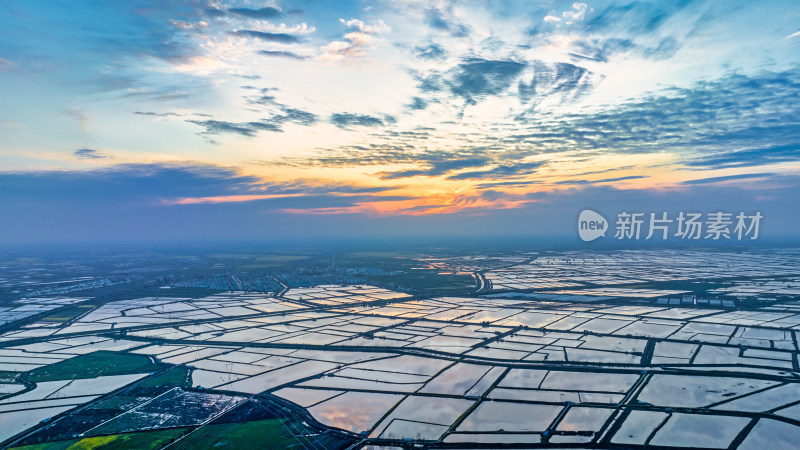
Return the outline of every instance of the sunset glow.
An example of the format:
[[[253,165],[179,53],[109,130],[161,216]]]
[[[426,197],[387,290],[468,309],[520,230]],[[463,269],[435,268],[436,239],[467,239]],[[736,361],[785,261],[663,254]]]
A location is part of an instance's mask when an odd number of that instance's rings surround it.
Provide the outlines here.
[[[794,191],[798,185],[798,10],[792,2],[740,3],[719,2],[663,3],[502,2],[490,8],[482,2],[335,2],[274,2],[190,0],[163,5],[139,0],[98,6],[89,1],[44,7],[28,2],[7,2],[0,6],[0,77],[5,94],[0,110],[0,176],[16,186],[8,202],[11,209],[38,195],[24,186],[39,185],[39,194],[101,214],[107,204],[134,216],[141,210],[155,218],[189,207],[204,208],[195,220],[228,204],[266,224],[289,224],[297,217],[312,217],[321,228],[329,216],[454,216],[518,210],[521,218],[540,215],[561,199],[580,204],[580,196],[610,198],[606,191],[656,200],[666,193],[747,200],[753,204]],[[31,223],[49,211],[25,209]],[[87,218],[86,227],[114,218]],[[80,189],[86,183],[96,187],[90,196]]]

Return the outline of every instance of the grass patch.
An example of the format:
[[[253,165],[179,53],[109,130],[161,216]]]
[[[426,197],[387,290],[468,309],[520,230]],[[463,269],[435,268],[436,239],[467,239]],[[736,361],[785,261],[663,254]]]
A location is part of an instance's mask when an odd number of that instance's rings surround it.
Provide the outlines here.
[[[15,382],[15,381],[19,375],[19,372],[4,372],[0,371],[0,382],[11,383]]]
[[[91,450],[105,446],[113,442],[118,439],[120,435],[113,435],[111,436],[102,436],[86,438],[81,440],[73,445],[67,448],[73,450]]]
[[[206,425],[175,444],[173,448],[182,449],[224,448],[231,449],[255,448],[262,449],[283,449],[298,445],[299,441],[288,433],[282,425],[281,419],[269,419],[247,422]],[[134,449],[158,449],[191,430],[184,427],[167,429],[116,434],[78,439],[72,439],[16,447],[12,450],[101,450]]]
[[[61,323],[66,322],[86,313],[89,310],[97,306],[96,304],[81,304],[72,306],[61,308],[52,314],[44,317],[40,321],[49,322]]]
[[[106,351],[97,351],[59,362],[51,365],[38,368],[29,372],[27,377],[29,381],[37,382],[70,379],[94,378],[100,376],[116,375],[151,372],[158,370],[161,366],[154,363],[147,356]]]
[[[94,410],[106,410],[121,409],[128,405],[135,404],[138,400],[138,398],[134,396],[124,395],[115,395],[93,405],[91,409]]]
[[[34,444],[14,447],[9,448],[9,450],[65,450],[79,441],[75,439],[70,440],[64,440],[38,444]]]
[[[202,428],[176,443],[173,447],[177,449],[219,448],[228,449],[253,448],[266,449],[284,449],[299,443],[297,439],[289,434],[282,425],[281,419],[269,419],[240,423],[234,423],[209,425]]]
[[[129,449],[157,449],[162,447],[168,443],[186,432],[187,428],[173,428],[160,430],[119,434],[115,435],[92,438],[85,438],[66,449],[69,450],[89,450],[100,449],[104,450]],[[114,438],[104,442],[103,443],[102,438]]]
[[[72,319],[78,315],[72,316],[63,315],[61,316],[50,316],[40,319],[40,321],[44,322],[48,322],[63,323],[68,321]]]
[[[184,366],[176,366],[160,374],[146,378],[140,382],[138,386],[143,388],[170,385],[185,387],[189,386],[191,382],[190,377],[191,369]]]
[[[188,428],[174,428],[159,430],[128,433],[57,441],[47,443],[13,447],[12,450],[91,450],[100,449],[105,450],[142,449],[158,449],[186,432]]]

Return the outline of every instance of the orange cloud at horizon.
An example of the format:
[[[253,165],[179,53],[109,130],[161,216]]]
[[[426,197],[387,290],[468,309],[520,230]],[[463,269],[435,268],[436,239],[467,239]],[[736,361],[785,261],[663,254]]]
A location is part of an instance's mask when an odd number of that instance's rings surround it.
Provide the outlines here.
[[[360,202],[348,207],[316,208],[289,208],[281,209],[282,212],[294,214],[322,215],[337,214],[398,215],[415,215],[448,214],[472,210],[481,213],[488,209],[511,209],[520,207],[537,200],[522,198],[507,198],[487,199],[478,195],[440,194],[432,196],[428,196],[405,200]]]
[[[284,198],[299,197],[306,195],[304,194],[245,194],[243,195],[231,195],[200,197],[188,197],[175,200],[162,200],[161,203],[167,205],[209,204],[245,202],[259,200]]]

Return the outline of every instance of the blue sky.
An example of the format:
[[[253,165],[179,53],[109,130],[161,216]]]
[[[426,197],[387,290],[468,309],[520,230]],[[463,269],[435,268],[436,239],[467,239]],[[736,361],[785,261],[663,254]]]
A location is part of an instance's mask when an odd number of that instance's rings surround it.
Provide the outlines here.
[[[0,224],[0,243],[45,242],[100,239],[211,239],[322,236],[410,236],[432,234],[551,236],[571,233],[577,208],[671,210],[762,210],[776,237],[796,237],[800,158],[800,7],[796,1],[559,2],[337,1],[11,1],[0,3],[0,203],[12,219]]]

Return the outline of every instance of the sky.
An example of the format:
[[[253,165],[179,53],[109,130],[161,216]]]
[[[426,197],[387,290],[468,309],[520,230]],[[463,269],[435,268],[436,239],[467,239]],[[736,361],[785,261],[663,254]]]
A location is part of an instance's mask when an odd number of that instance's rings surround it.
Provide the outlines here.
[[[800,239],[800,5],[795,0],[762,2],[742,1],[339,1],[107,0],[83,1],[5,0],[0,7],[0,244],[130,240],[265,240],[313,237],[511,236],[576,238],[575,220],[582,207],[602,211],[611,221],[619,211],[762,212],[765,237]]]

